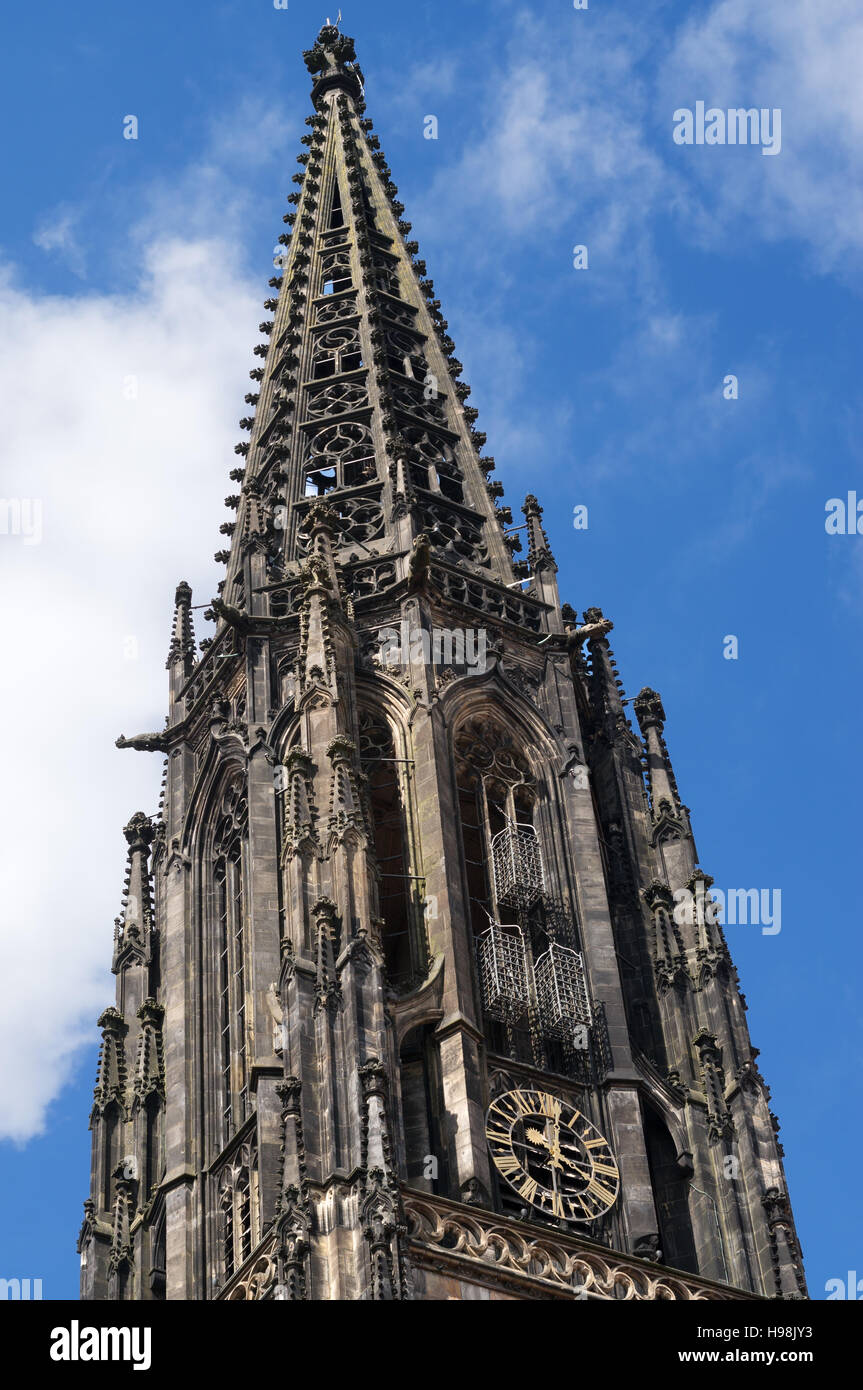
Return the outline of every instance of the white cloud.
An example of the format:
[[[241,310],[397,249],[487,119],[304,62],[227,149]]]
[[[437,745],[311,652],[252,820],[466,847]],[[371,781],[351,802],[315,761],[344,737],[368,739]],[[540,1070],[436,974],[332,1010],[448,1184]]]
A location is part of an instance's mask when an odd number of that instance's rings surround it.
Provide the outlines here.
[[[605,12],[591,25],[575,14],[573,42],[561,41],[559,16],[547,19],[526,11],[513,16],[513,39],[497,65],[491,63],[483,103],[485,126],[439,173],[426,198],[415,209],[418,222],[445,219],[450,227],[481,215],[483,226],[494,228],[487,254],[499,255],[504,244],[523,239],[540,246],[564,228],[591,250],[590,286],[604,295],[637,292],[646,305],[662,297],[655,252],[656,218],[670,215],[682,238],[716,250],[725,242],[733,252],[788,237],[804,244],[814,268],[824,273],[859,269],[863,240],[863,87],[859,75],[863,20],[858,0],[832,0],[828,7],[809,0],[721,0],[687,14],[664,40],[654,18]],[[756,149],[702,146],[684,150],[672,142],[673,110],[700,100],[724,108],[751,105],[782,110],[782,151],[766,159]]]
[[[453,149],[428,192],[408,204],[422,248],[425,229],[446,228],[443,266],[454,253],[494,272],[477,278],[475,301],[484,303],[483,345],[512,332],[512,302],[501,292],[527,262],[546,266],[548,320],[554,333],[569,305],[613,301],[621,316],[620,349],[598,365],[596,352],[574,340],[573,361],[598,386],[597,401],[625,402],[626,435],[610,417],[601,450],[579,464],[581,476],[596,479],[642,466],[645,455],[668,460],[669,475],[688,459],[713,455],[728,431],[719,395],[725,370],[745,375],[745,396],[736,408],[735,424],[758,428],[755,405],[769,397],[771,353],[763,342],[741,344],[728,365],[719,349],[720,315],[684,307],[673,295],[669,268],[677,243],[745,260],[749,252],[784,238],[790,243],[789,266],[843,275],[857,263],[863,237],[863,181],[860,161],[863,92],[858,73],[863,24],[858,0],[835,0],[827,7],[808,0],[720,0],[689,9],[636,16],[610,9],[573,16],[571,42],[561,18],[524,10],[514,14],[510,46],[486,63],[487,82],[480,94],[483,122],[459,150]],[[672,142],[673,111],[700,99],[719,106],[782,107],[782,154],[766,159],[756,148],[681,148]],[[492,452],[505,453],[507,432],[494,425],[508,419],[523,431],[535,407],[511,372],[512,393],[480,404],[480,426],[489,428]],[[541,421],[545,451],[569,429],[569,416],[562,412]],[[590,271],[570,270],[573,244],[589,246]],[[457,345],[465,318],[444,295]],[[528,329],[519,338],[523,358],[532,355]],[[477,385],[488,385],[489,374],[481,357]]]
[[[648,293],[651,268],[643,238],[644,223],[655,209],[684,194],[676,186],[676,174],[651,148],[645,136],[646,90],[638,70],[649,44],[649,27],[606,17],[598,28],[579,27],[577,42],[560,42],[559,19],[548,22],[526,11],[515,16],[512,40],[499,66],[491,67],[482,105],[486,120],[478,136],[472,132],[466,148],[441,172],[417,207],[418,219],[453,224],[480,216],[484,227],[493,229],[488,255],[499,256],[502,241],[524,237],[544,241],[561,233],[563,249],[571,237],[589,246],[592,266],[600,277],[602,263],[615,265],[610,281],[619,281],[621,267],[645,277]]]
[[[666,121],[670,148],[673,109],[693,105],[699,99],[723,109],[738,106],[782,109],[782,151],[766,160],[756,150],[700,147],[686,152],[685,168],[700,189],[708,219],[700,230],[709,242],[732,233],[738,243],[796,238],[808,246],[814,267],[823,272],[848,269],[847,257],[859,271],[863,249],[863,85],[860,80],[860,56],[863,51],[863,15],[857,0],[833,0],[826,5],[807,0],[721,0],[706,11],[687,18],[660,74],[658,119]]]
[[[426,114],[440,114],[437,106],[440,101],[452,95],[456,88],[459,72],[459,61],[454,55],[447,58],[436,55],[434,59],[418,61],[406,67],[386,68],[375,73],[373,83],[366,95],[376,110],[386,114],[387,125],[392,128],[394,121],[407,129],[412,121],[412,129],[418,138],[422,138],[422,120]]]
[[[162,727],[167,699],[166,656],[175,583],[182,577],[194,583],[197,603],[210,599],[222,572],[209,557],[225,543],[219,533],[238,428],[264,285],[249,283],[240,270],[244,250],[234,238],[179,238],[151,224],[140,251],[138,279],[128,294],[48,297],[19,288],[9,267],[0,278],[0,394],[13,405],[5,414],[1,493],[6,498],[40,498],[43,506],[43,542],[27,546],[20,535],[0,534],[5,656],[0,682],[0,711],[6,739],[0,833],[3,970],[0,985],[0,1136],[21,1141],[41,1130],[47,1106],[68,1078],[81,1041],[95,1041],[95,1017],[114,997],[114,979],[109,973],[113,919],[119,912],[126,846],[120,830],[133,811],[156,809],[162,759],[114,749],[115,736]],[[127,660],[127,638],[137,639],[138,660]],[[131,377],[137,385],[137,399],[127,399]]]
[[[115,735],[160,727],[166,708],[165,656],[174,585],[187,577],[200,603],[212,596],[220,571],[206,559],[217,548],[234,442],[264,286],[244,278],[243,214],[248,205],[240,176],[225,178],[225,165],[292,147],[301,120],[249,102],[239,118],[214,127],[212,146],[183,175],[149,191],[149,212],[129,234],[127,252],[141,268],[128,293],[51,297],[20,289],[10,268],[0,278],[0,392],[13,406],[4,417],[2,496],[42,499],[44,537],[37,547],[0,533],[6,658],[0,678],[7,794],[0,810],[0,867],[4,968],[0,981],[0,1135],[22,1140],[38,1131],[99,1011],[114,995],[108,963],[124,868],[123,823],[135,809],[155,809],[161,760],[113,749]],[[856,64],[863,23],[855,0],[833,0],[829,9],[801,0],[723,0],[685,21],[657,76],[654,21],[605,14],[562,44],[535,16],[518,16],[510,49],[490,80],[484,129],[420,199],[417,219],[445,225],[455,247],[466,219],[483,228],[489,258],[519,238],[587,242],[591,252],[591,281],[603,293],[638,292],[640,320],[612,367],[625,391],[643,390],[649,366],[666,360],[681,374],[704,353],[710,322],[683,318],[666,300],[653,246],[654,217],[672,210],[686,233],[710,243],[743,225],[754,241],[790,235],[807,241],[823,270],[834,269],[861,249],[859,151],[863,106]],[[744,150],[679,151],[670,141],[671,111],[700,97],[720,105],[782,105],[783,154],[768,160]],[[502,310],[490,305],[480,327],[478,302],[460,322],[488,356],[497,400],[515,398],[529,342],[501,332]],[[81,255],[81,216],[65,207],[38,225],[34,240],[47,251]],[[717,384],[701,369],[686,424],[696,442],[715,432]],[[523,429],[526,455],[539,456],[530,432],[566,430],[569,413],[540,421],[489,401],[501,424]],[[657,443],[658,415],[630,445],[624,466]],[[454,87],[453,65],[437,76],[442,94]],[[138,661],[125,659],[128,637],[138,639]],[[597,472],[621,464],[618,457],[593,460]],[[137,400],[123,392],[129,377],[137,379]],[[491,416],[489,449],[501,440]],[[655,138],[667,120],[668,148]]]
[[[76,234],[76,229],[79,219],[77,211],[59,207],[55,212],[40,223],[33,235],[33,242],[41,249],[50,253],[59,252],[73,273],[80,278],[86,278],[86,256]]]

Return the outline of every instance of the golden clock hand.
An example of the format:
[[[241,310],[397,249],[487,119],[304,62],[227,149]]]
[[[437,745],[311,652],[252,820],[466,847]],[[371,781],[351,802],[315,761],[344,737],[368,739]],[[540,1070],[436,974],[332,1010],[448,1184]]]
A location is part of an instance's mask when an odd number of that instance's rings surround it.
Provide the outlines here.
[[[545,1134],[535,1129],[527,1129],[525,1132],[527,1139],[541,1145],[547,1150],[553,1158],[560,1158],[560,1148],[559,1141],[555,1139],[551,1139]]]
[[[554,1170],[560,1167],[561,1153],[558,1139],[552,1140],[546,1135],[536,1129],[525,1129],[526,1139],[541,1145],[549,1152],[549,1166]]]
[[[557,1155],[563,1164],[580,1171],[586,1168],[589,1172],[592,1165],[583,1161],[574,1160],[569,1158],[562,1154]]]
[[[554,1117],[548,1117],[547,1122],[547,1129],[551,1131],[549,1148],[552,1155],[558,1159],[561,1157],[561,1138],[559,1121]]]
[[[579,1171],[591,1167],[590,1162],[585,1160],[574,1160],[569,1158],[562,1152],[559,1128],[550,1120],[547,1122],[559,1131],[553,1140],[539,1130],[532,1128],[526,1128],[525,1133],[526,1139],[539,1144],[548,1150],[551,1164],[554,1168],[564,1164]]]

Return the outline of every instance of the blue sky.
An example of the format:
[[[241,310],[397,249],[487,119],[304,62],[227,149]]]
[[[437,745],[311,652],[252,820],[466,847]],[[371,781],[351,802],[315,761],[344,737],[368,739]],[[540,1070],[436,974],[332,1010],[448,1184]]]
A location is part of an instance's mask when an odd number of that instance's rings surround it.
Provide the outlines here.
[[[782,1129],[788,1176],[813,1296],[862,1263],[859,1182],[861,1034],[859,908],[850,870],[859,852],[862,536],[825,534],[826,500],[860,490],[863,94],[858,83],[863,23],[856,0],[711,0],[707,3],[515,3],[367,0],[342,9],[366,76],[369,108],[439,295],[512,508],[533,490],[543,503],[565,598],[580,610],[596,604],[616,622],[612,642],[628,695],[649,683],[663,694],[669,745],[704,867],[721,887],[782,889],[782,932],[727,928]],[[205,601],[221,575],[213,561],[270,265],[310,104],[302,57],[327,11],[300,0],[280,12],[264,0],[136,6],[48,2],[11,11],[0,69],[5,199],[0,226],[0,389],[6,404],[0,494],[43,502],[42,543],[0,534],[6,658],[0,680],[6,783],[0,840],[3,917],[0,1276],[42,1278],[46,1298],[76,1294],[75,1240],[86,1189],[97,1014],[114,996],[108,964],[125,863],[121,828],[134,810],[156,808],[160,760],[113,750],[115,736],[161,727],[166,706],[165,660],[173,585],[184,576]],[[675,145],[672,113],[696,103],[782,109],[782,150]],[[125,115],[139,116],[139,140],[121,138]],[[589,506],[588,531],[571,527],[576,504]],[[722,399],[725,375],[739,377],[739,400]],[[573,269],[574,245],[588,246],[589,269]],[[438,116],[439,140],[423,139],[425,115]],[[738,636],[738,660],[723,659],[723,638]]]

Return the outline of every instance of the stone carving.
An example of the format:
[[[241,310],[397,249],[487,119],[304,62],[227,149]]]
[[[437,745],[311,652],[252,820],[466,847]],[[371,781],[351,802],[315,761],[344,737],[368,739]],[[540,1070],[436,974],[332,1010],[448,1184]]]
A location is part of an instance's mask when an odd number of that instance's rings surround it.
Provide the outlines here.
[[[638,1301],[653,1300],[705,1301],[745,1298],[746,1294],[666,1269],[653,1270],[637,1260],[602,1249],[564,1233],[527,1230],[524,1226],[488,1214],[469,1214],[456,1204],[406,1193],[405,1208],[412,1262],[419,1267],[437,1268],[483,1284],[494,1270],[499,1287],[510,1285],[515,1296],[538,1297],[543,1297],[543,1288],[558,1295],[581,1299]],[[653,1249],[646,1258],[655,1261]]]
[[[327,386],[310,390],[306,397],[306,416],[313,419],[355,411],[367,406],[369,402],[367,386],[361,382],[347,381],[349,382],[334,382]]]

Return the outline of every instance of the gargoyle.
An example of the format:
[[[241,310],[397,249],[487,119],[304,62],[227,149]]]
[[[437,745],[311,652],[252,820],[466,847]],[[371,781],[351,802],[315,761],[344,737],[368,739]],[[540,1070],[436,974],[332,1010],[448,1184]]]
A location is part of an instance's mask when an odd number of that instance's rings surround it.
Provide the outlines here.
[[[611,620],[604,618],[598,621],[588,622],[567,633],[567,644],[569,648],[578,647],[588,640],[605,635],[612,630],[614,625]]]
[[[122,736],[116,739],[115,746],[120,749],[131,748],[141,751],[167,752],[169,748],[168,730],[161,733],[141,734],[128,739]]]
[[[252,624],[252,620],[249,615],[232,606],[225,603],[220,598],[214,598],[211,607],[216,616],[223,619],[228,625],[243,634],[248,632]]]
[[[551,650],[572,652],[579,649],[586,641],[603,636],[613,629],[614,624],[611,620],[603,618],[599,620],[587,622],[577,627],[570,627],[563,633],[554,633],[540,639],[539,645],[548,645]]]
[[[431,556],[431,544],[429,536],[425,533],[421,533],[414,538],[412,554],[409,563],[409,588],[412,592],[423,587],[428,577],[429,567]]]

